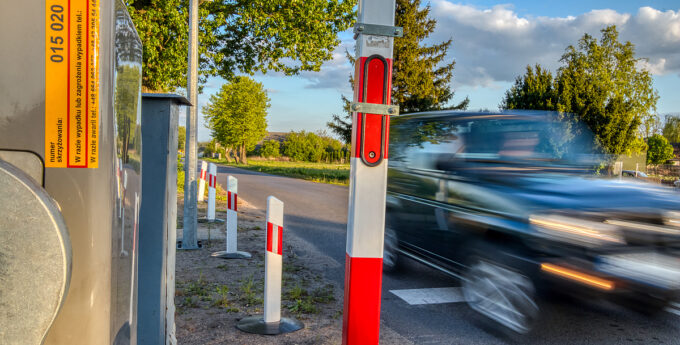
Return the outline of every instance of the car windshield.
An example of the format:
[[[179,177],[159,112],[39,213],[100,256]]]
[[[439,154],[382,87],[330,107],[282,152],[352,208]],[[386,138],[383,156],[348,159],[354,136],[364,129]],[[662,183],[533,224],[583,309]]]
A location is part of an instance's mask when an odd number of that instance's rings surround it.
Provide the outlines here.
[[[393,166],[405,165],[412,168],[442,170],[456,169],[463,160],[471,163],[501,165],[516,169],[556,167],[566,168],[570,170],[589,171],[601,164],[606,158],[592,133],[587,127],[568,115],[545,112],[526,114],[458,114],[451,116],[395,119],[391,128],[391,159]]]
[[[597,164],[605,158],[594,137],[590,131],[578,122],[569,119],[552,116],[539,117],[535,116],[510,116],[497,119],[490,119],[483,121],[468,121],[467,126],[461,130],[465,146],[460,155],[468,159],[483,158],[492,160],[509,161],[534,165],[570,165],[587,166]]]

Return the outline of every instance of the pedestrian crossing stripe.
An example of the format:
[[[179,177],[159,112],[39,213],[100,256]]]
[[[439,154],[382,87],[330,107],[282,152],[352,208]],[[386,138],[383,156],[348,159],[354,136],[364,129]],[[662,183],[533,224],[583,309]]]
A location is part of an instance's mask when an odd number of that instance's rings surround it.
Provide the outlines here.
[[[390,290],[390,292],[403,300],[407,303],[411,305],[433,304],[466,302],[460,287],[444,287],[442,288],[430,288],[412,289]]]

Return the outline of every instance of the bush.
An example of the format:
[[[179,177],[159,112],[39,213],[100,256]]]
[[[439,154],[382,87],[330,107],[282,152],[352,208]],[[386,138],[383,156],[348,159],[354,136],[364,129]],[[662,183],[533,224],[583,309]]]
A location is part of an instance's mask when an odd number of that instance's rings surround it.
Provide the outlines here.
[[[655,134],[648,139],[647,164],[652,164],[656,165],[664,163],[674,157],[674,153],[672,145],[668,141],[663,135]]]
[[[341,142],[328,136],[323,133],[316,134],[311,132],[301,131],[299,132],[291,132],[285,139],[283,149],[283,154],[295,161],[322,162],[321,161],[333,162],[346,159],[348,157],[349,151],[346,146],[343,146]]]
[[[263,142],[260,148],[260,156],[266,158],[276,158],[280,156],[280,145],[279,141],[275,140],[268,140]]]

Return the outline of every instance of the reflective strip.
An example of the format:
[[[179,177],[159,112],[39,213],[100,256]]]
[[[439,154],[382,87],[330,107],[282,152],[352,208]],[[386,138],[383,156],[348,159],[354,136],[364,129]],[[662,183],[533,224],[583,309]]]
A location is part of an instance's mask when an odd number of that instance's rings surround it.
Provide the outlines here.
[[[216,188],[216,176],[214,175],[210,175],[209,173],[208,177],[209,185],[210,188]]]
[[[227,204],[228,202],[227,208],[230,210],[237,211],[237,193],[233,193],[230,191],[228,191],[227,194]]]
[[[354,133],[356,144],[352,146],[354,153],[354,157],[360,157],[361,150],[365,150],[364,155],[371,164],[379,159],[381,146],[383,149],[383,158],[388,158],[389,115],[363,114],[359,113],[354,120],[356,129]],[[362,90],[356,94],[357,102],[362,102],[380,104],[390,104],[390,96],[392,73],[392,60],[387,58],[387,81],[385,86],[385,66],[381,60],[374,58],[370,60],[367,71],[367,75],[364,75],[364,70],[367,57],[361,57],[358,62],[354,77],[358,79],[356,89]],[[364,147],[361,147],[362,128],[366,130]],[[381,130],[383,119],[385,122],[386,132],[384,137],[381,137]],[[370,157],[369,152],[375,153],[375,158]],[[364,86],[367,90],[364,96]]]
[[[282,233],[283,227],[269,222],[267,224],[267,251],[272,253],[282,255]]]

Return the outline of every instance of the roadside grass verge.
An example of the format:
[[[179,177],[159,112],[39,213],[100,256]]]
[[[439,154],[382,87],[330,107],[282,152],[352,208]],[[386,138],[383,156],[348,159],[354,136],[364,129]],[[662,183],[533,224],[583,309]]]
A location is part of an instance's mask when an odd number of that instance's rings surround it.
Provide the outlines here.
[[[325,163],[301,162],[285,161],[249,160],[248,165],[232,163],[228,163],[224,160],[202,158],[207,161],[236,167],[275,175],[297,178],[315,182],[340,185],[348,185],[350,164]]]

